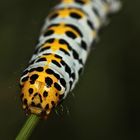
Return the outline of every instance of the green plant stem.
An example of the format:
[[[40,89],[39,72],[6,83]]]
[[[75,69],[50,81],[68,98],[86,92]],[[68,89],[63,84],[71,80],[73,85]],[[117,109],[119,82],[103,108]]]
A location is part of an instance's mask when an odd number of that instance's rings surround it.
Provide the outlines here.
[[[29,116],[29,117],[20,131],[16,138],[16,140],[27,140],[30,136],[32,132],[36,126],[39,121],[39,117],[33,114]]]

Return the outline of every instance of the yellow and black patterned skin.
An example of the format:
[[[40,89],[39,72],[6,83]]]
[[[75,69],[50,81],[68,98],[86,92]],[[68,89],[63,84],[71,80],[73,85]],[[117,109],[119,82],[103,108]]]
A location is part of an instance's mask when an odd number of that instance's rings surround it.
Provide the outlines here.
[[[47,118],[53,108],[59,104],[75,86],[78,80],[83,68],[90,50],[91,43],[92,43],[96,40],[98,32],[102,25],[105,23],[107,15],[118,10],[120,4],[118,0],[62,0],[53,10],[49,15],[46,20],[40,35],[39,42],[36,47],[35,51],[29,63],[29,66],[24,70],[23,74],[20,79],[21,93],[21,97],[23,108],[27,114],[33,113],[42,117]]]

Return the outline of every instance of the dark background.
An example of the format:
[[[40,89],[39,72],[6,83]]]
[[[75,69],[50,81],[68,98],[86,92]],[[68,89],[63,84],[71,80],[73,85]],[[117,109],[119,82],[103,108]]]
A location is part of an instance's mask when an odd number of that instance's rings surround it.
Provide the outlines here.
[[[139,105],[140,97],[140,84],[139,80],[140,64],[140,0],[123,0],[123,7],[119,14],[112,16],[110,25],[103,29],[103,30],[100,34],[100,41],[96,46],[96,50],[92,49],[91,53],[87,61],[84,71],[84,73],[75,89],[63,103],[64,111],[59,108],[59,115],[53,114],[51,116],[47,121],[41,121],[30,138],[34,140],[42,139],[53,140],[57,139],[66,140],[130,140],[140,139],[140,103]],[[22,111],[19,97],[20,91],[18,88],[18,82],[21,72],[26,66],[33,52],[43,22],[50,9],[58,1],[44,0],[37,1],[33,0],[0,0],[0,140],[13,140],[26,119],[26,117]]]

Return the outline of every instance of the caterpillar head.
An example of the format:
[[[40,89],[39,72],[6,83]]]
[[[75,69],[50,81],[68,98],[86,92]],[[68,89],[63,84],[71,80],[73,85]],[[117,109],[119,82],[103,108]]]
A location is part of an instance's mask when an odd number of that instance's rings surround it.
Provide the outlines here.
[[[64,87],[63,89],[60,83],[59,85],[59,81],[54,75],[50,74],[46,74],[46,72],[39,72],[33,71],[28,74],[26,78],[26,82],[24,79],[21,79],[21,87],[22,85],[21,95],[23,106],[24,111],[25,109],[26,114],[28,114],[32,113],[40,116],[43,118],[47,118],[53,108],[60,102],[63,97],[64,93]]]

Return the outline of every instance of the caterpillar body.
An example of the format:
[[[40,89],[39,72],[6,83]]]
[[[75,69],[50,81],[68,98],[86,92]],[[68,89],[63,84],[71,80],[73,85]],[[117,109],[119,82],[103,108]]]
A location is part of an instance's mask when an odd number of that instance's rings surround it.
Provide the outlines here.
[[[24,71],[22,75],[20,80],[21,92],[21,97],[24,109],[27,114],[32,113],[40,116],[44,118],[47,118],[53,108],[60,103],[75,86],[78,80],[83,68],[90,50],[91,43],[95,41],[97,37],[98,32],[101,27],[106,21],[108,14],[118,11],[120,7],[120,2],[117,0],[62,0],[53,10],[46,19],[39,38],[39,42],[36,47],[35,51],[29,63],[29,65]]]

